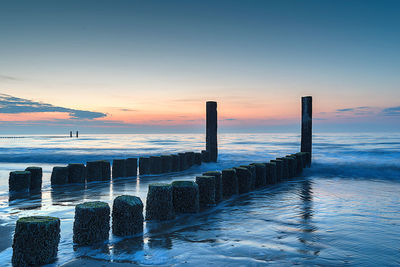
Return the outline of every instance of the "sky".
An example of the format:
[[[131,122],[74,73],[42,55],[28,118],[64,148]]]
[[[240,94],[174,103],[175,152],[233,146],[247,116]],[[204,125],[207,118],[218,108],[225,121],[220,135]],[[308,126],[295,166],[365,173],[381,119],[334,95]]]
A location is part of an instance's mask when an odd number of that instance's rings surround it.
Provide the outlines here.
[[[210,100],[218,101],[219,130],[227,132],[300,132],[301,96],[313,95],[313,123],[315,131],[339,132],[400,131],[400,1],[339,0],[293,1],[286,0],[198,1],[130,1],[110,0],[0,1],[0,134],[67,133],[71,130],[79,130],[84,133],[136,133],[205,132],[205,101]]]

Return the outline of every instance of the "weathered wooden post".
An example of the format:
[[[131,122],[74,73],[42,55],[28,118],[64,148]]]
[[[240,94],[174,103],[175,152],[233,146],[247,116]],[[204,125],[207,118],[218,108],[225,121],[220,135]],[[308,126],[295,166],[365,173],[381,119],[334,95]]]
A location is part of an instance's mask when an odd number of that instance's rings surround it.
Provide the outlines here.
[[[13,243],[12,266],[37,266],[51,263],[56,260],[60,235],[60,220],[59,218],[44,216],[35,216],[31,217],[23,217],[19,219],[16,224]]]
[[[206,104],[206,149],[209,153],[209,158],[211,162],[217,162],[218,153],[217,142],[217,102],[211,101],[207,101]]]
[[[309,152],[311,158],[312,146],[312,97],[310,96],[305,96],[307,97],[302,97],[302,117],[301,138],[301,152]]]
[[[70,138],[72,138],[72,131],[70,131]]]
[[[77,130],[76,132],[76,138],[80,137],[79,136],[79,134]]]

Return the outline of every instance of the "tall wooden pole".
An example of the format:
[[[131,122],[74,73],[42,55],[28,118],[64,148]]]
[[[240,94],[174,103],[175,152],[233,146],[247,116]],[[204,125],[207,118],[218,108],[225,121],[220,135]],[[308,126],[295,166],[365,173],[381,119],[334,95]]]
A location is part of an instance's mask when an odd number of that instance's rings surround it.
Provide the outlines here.
[[[306,97],[302,97],[302,118],[301,139],[301,152],[309,152],[311,158],[312,148],[312,97],[310,96],[304,96]]]
[[[206,104],[206,149],[209,153],[209,158],[211,162],[217,162],[218,153],[217,140],[217,102],[211,101],[207,101]]]

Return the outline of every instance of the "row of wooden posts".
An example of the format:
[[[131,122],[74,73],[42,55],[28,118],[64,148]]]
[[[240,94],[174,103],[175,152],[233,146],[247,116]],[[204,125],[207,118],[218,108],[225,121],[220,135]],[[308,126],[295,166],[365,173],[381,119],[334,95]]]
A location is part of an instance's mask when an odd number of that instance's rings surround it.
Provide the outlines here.
[[[224,199],[228,199],[234,195],[247,193],[255,189],[262,188],[301,175],[303,168],[311,166],[312,126],[312,97],[302,97],[302,123],[301,152],[280,158],[275,159],[265,163],[255,163],[219,171],[208,172],[196,177],[195,181],[175,181],[170,184],[150,184],[146,201],[146,221],[156,220],[160,221],[173,219],[177,213],[196,213],[202,208],[213,206]],[[14,235],[12,263],[15,266],[37,265],[51,263],[56,259],[60,237],[60,218],[45,216],[22,217],[17,221]],[[88,245],[107,240],[109,236],[110,222],[110,206],[104,202],[96,201],[79,204],[75,208],[75,217],[73,229],[73,242],[79,245]],[[112,218],[112,233],[117,236],[128,236],[143,232],[143,204],[140,198],[133,196],[119,196],[113,201]],[[216,162],[218,157],[217,138],[217,102],[206,102],[207,111],[206,132],[206,147],[207,161]],[[139,159],[139,174],[161,173],[165,170],[161,156],[150,158]],[[110,165],[100,161],[94,165],[103,180],[103,172],[108,177]],[[26,171],[30,174],[40,170],[32,169]],[[192,159],[187,160],[185,155],[184,166]],[[88,178],[88,165],[85,169]],[[194,153],[194,159],[200,157]],[[168,166],[168,170],[174,166],[173,164]],[[176,157],[171,157],[173,162]]]
[[[114,159],[111,166],[110,162],[105,160],[87,162],[86,165],[79,163],[68,164],[68,166],[55,166],[52,171],[51,178],[51,185],[54,186],[68,184],[81,183],[96,181],[108,181],[112,178],[133,177],[137,177],[138,163],[138,158],[129,158],[125,159]],[[204,150],[200,153],[190,152],[180,153],[172,155],[168,155],[144,157],[139,158],[139,171],[140,175],[151,174],[158,174],[183,171],[188,169],[195,165],[200,165],[204,162],[209,162],[209,153]],[[16,171],[10,172],[9,179],[9,192],[12,194],[17,194],[21,192],[37,192],[41,190],[42,182],[42,167],[28,167],[23,171]]]
[[[235,195],[248,193],[301,175],[303,168],[311,166],[311,153],[301,152],[272,160],[266,163],[255,163],[218,171],[205,172],[202,176],[197,176],[194,181],[174,181],[170,184],[156,183],[149,185],[146,203],[145,220],[150,221],[162,221],[175,219],[176,214],[195,213],[212,206]],[[60,219],[55,217],[41,216],[21,217],[17,222],[14,237],[12,262],[14,266],[25,266],[51,263],[56,259],[60,237]],[[97,243],[106,241],[109,237],[110,225],[110,208],[107,203],[99,201],[80,203],[75,208],[75,216],[73,228],[73,242],[78,245],[93,245]],[[143,232],[144,217],[143,212],[143,201],[137,196],[123,195],[114,199],[112,210],[112,233],[117,236],[131,236]]]

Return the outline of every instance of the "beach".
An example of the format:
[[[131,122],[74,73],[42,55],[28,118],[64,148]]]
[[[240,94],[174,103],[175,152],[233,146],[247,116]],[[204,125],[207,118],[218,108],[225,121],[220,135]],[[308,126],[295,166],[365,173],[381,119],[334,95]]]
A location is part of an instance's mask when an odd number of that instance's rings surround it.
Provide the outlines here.
[[[180,173],[175,173],[116,179],[109,182],[94,182],[85,186],[71,185],[52,188],[49,181],[52,167],[65,165],[72,162],[84,163],[88,160],[121,158],[167,154],[204,149],[204,135],[83,135],[78,139],[54,139],[35,136],[16,140],[11,144],[7,141],[0,140],[0,147],[3,151],[0,166],[0,236],[1,240],[0,259],[6,266],[10,266],[12,236],[16,220],[22,216],[41,215],[60,217],[61,221],[61,237],[57,261],[49,266],[108,266],[145,265],[169,266],[192,265],[208,266],[267,265],[354,265],[371,266],[400,264],[398,252],[400,236],[397,229],[400,225],[400,200],[398,196],[400,189],[400,134],[317,134],[314,139],[313,165],[299,177],[282,183],[228,199],[214,207],[195,214],[178,215],[175,220],[159,223],[145,222],[143,235],[124,238],[116,237],[111,234],[108,242],[90,247],[76,247],[72,241],[72,228],[75,205],[86,201],[99,200],[112,204],[113,199],[118,195],[127,194],[139,196],[145,204],[148,185],[154,182],[171,182],[177,180],[192,180],[205,171],[218,170],[255,162],[264,162],[299,150],[299,136],[295,134],[220,134],[219,162],[202,164]],[[8,171],[26,168],[31,165],[44,167],[44,180],[41,194],[31,196],[27,199],[9,201],[7,190]]]

